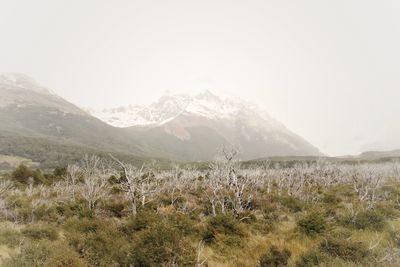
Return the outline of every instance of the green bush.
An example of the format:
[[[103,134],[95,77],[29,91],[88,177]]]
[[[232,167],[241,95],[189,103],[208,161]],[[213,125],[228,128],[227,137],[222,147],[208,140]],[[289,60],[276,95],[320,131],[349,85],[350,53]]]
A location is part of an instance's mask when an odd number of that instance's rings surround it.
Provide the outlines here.
[[[307,253],[302,255],[296,264],[297,267],[306,267],[319,266],[324,260],[323,256],[322,255],[319,251],[311,251]]]
[[[22,164],[21,164],[12,172],[11,177],[18,182],[22,184],[38,183],[45,184],[50,184],[49,178],[51,179],[52,177],[47,177],[42,173],[40,169],[37,169],[33,170]]]
[[[286,266],[288,265],[288,261],[291,255],[290,251],[286,249],[280,250],[275,246],[272,246],[267,254],[265,254],[260,257],[259,264],[260,267],[281,267]]]
[[[205,232],[203,235],[203,239],[207,242],[214,242],[216,235],[220,234],[229,235],[234,235],[242,237],[246,234],[244,229],[236,219],[235,219],[233,215],[229,214],[221,214],[216,216],[209,219]]]
[[[397,206],[396,201],[388,201],[384,202],[380,202],[376,204],[375,209],[377,211],[384,217],[386,218],[395,219],[399,217],[400,217],[400,213],[398,205]]]
[[[337,192],[327,192],[323,194],[322,202],[326,204],[335,205],[339,203],[340,203],[340,199],[337,195]]]
[[[303,217],[297,221],[297,225],[301,232],[302,232],[308,235],[312,236],[323,233],[326,229],[327,225],[326,221],[324,217],[321,213],[314,211]]]
[[[183,265],[184,266],[193,264],[194,255],[195,249],[190,247],[187,243],[184,243],[181,232],[175,228],[163,222],[160,222],[152,227],[142,231],[136,235],[134,242],[134,246],[132,250],[132,255],[130,259],[130,264],[137,266],[165,266],[170,265],[174,262],[179,266]]]
[[[148,211],[140,211],[136,216],[131,218],[122,228],[123,231],[130,234],[136,231],[140,231],[148,228],[162,220],[163,218],[159,215],[154,212]]]
[[[378,230],[376,231],[382,230],[385,225],[385,219],[381,214],[374,210],[365,210],[367,211],[360,212],[356,215],[354,223],[354,226],[358,229],[363,229]]]
[[[93,266],[128,266],[128,257],[131,246],[129,236],[119,230],[118,225],[111,220],[90,219],[84,218],[82,219],[72,219],[68,220],[65,235],[70,245],[75,248],[75,250],[79,252],[83,258]]]
[[[33,171],[31,170],[26,166],[22,164],[20,164],[12,173],[12,178],[21,183],[25,183],[24,184],[28,183],[29,178],[33,176]]]
[[[52,222],[54,222],[58,221],[59,217],[57,211],[54,206],[42,205],[33,210],[33,217],[35,221],[43,221],[47,223]]]
[[[51,267],[82,267],[89,266],[82,258],[81,260],[79,253],[76,252],[72,250],[63,248],[59,248],[61,249],[54,250],[56,251],[49,257],[44,261],[44,265],[42,266]]]
[[[115,217],[120,218],[122,217],[127,213],[123,210],[125,210],[125,207],[127,207],[127,203],[125,203],[121,201],[112,201],[105,204],[104,209],[105,211],[109,212],[112,217]]]
[[[287,208],[292,212],[298,212],[302,211],[304,207],[304,203],[302,203],[302,201],[297,199],[293,197],[289,197],[289,196],[281,199],[281,204]]]
[[[363,230],[366,229],[379,231],[383,229],[385,225],[385,217],[375,210],[364,210],[366,211],[361,211],[359,212],[354,216],[350,214],[346,215],[341,219],[342,223],[346,226],[354,227],[354,228]]]
[[[54,227],[46,225],[30,225],[25,228],[21,231],[23,235],[23,236],[27,237],[31,239],[38,240],[42,239],[55,240],[58,238],[58,234],[56,229]]]
[[[8,267],[16,267],[14,266],[23,267],[39,266],[54,267],[58,267],[62,266],[71,267],[81,267],[88,266],[83,259],[81,259],[79,254],[72,250],[70,247],[63,243],[58,242],[52,242],[48,240],[45,240],[33,243],[27,242],[21,247],[20,253],[8,259],[3,262],[3,266]]]
[[[67,168],[64,166],[58,166],[54,168],[53,173],[54,176],[61,177],[65,176],[67,173]]]
[[[175,228],[179,230],[182,234],[187,235],[192,235],[197,233],[198,232],[194,225],[194,223],[189,216],[186,215],[182,213],[174,213],[167,217],[168,220],[170,224],[174,225]]]
[[[46,240],[44,243],[40,241],[33,245],[32,242],[24,242],[20,249],[20,253],[17,254],[3,262],[3,267],[22,267],[41,266],[45,266],[44,263],[51,255],[51,250],[55,244]]]
[[[321,250],[330,255],[334,257],[339,257],[347,261],[352,261],[357,263],[361,263],[368,255],[368,251],[366,247],[363,243],[340,239],[333,238],[329,238],[321,243]]]
[[[75,217],[68,219],[65,223],[65,229],[70,232],[74,232],[89,233],[95,233],[100,227],[102,223],[98,220],[94,219],[84,218],[79,219]]]

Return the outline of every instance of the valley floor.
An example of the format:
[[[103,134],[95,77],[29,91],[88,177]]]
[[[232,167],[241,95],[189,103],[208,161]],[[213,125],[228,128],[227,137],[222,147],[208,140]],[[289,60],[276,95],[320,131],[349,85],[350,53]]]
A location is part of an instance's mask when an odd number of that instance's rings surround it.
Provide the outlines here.
[[[357,266],[400,266],[400,164],[394,162],[386,163],[345,165],[319,161],[307,164],[297,163],[291,166],[272,164],[242,167],[229,156],[210,164],[209,168],[201,171],[193,168],[182,169],[176,166],[168,170],[159,170],[154,164],[139,168],[120,162],[116,159],[103,159],[92,156],[65,168],[60,167],[49,173],[21,165],[12,172],[0,178],[0,260],[2,266]]]

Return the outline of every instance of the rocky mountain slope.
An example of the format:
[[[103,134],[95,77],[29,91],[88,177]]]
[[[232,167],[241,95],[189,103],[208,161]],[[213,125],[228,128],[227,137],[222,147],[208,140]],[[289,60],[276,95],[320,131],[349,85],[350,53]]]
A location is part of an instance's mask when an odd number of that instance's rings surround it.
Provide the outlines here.
[[[239,149],[241,159],[251,159],[268,156],[316,156],[321,155],[319,150],[275,120],[265,111],[251,103],[237,98],[225,98],[217,96],[209,91],[196,95],[177,94],[173,95],[164,95],[157,101],[147,106],[141,106],[137,105],[96,111],[92,111],[92,115],[111,125],[128,129],[132,135],[149,146],[153,146],[180,159],[199,160],[209,160],[225,146]]]

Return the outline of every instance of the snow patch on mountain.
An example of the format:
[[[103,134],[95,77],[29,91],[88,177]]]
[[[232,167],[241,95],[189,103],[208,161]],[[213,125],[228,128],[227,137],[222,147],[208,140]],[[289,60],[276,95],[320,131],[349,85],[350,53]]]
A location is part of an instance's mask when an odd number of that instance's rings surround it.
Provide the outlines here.
[[[241,112],[250,112],[258,114],[271,123],[275,122],[268,114],[267,112],[260,109],[252,103],[237,98],[229,97],[220,97],[207,90],[207,91],[196,95],[182,94],[177,94],[173,95],[169,94],[163,96],[157,101],[147,106],[135,105],[100,110],[86,109],[92,115],[109,124],[118,127],[145,126],[156,126],[165,124],[180,115],[193,115],[203,117],[214,120],[220,120],[233,119]]]

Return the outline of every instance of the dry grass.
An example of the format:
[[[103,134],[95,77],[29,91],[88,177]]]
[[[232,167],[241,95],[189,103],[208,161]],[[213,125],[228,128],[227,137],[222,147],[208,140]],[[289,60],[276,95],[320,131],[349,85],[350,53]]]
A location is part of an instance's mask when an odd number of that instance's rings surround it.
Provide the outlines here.
[[[15,156],[1,155],[0,153],[0,165],[1,163],[5,163],[9,164],[11,169],[18,167],[18,165],[23,164],[27,165],[28,166],[39,166],[39,164],[35,162],[34,163],[31,159]]]

